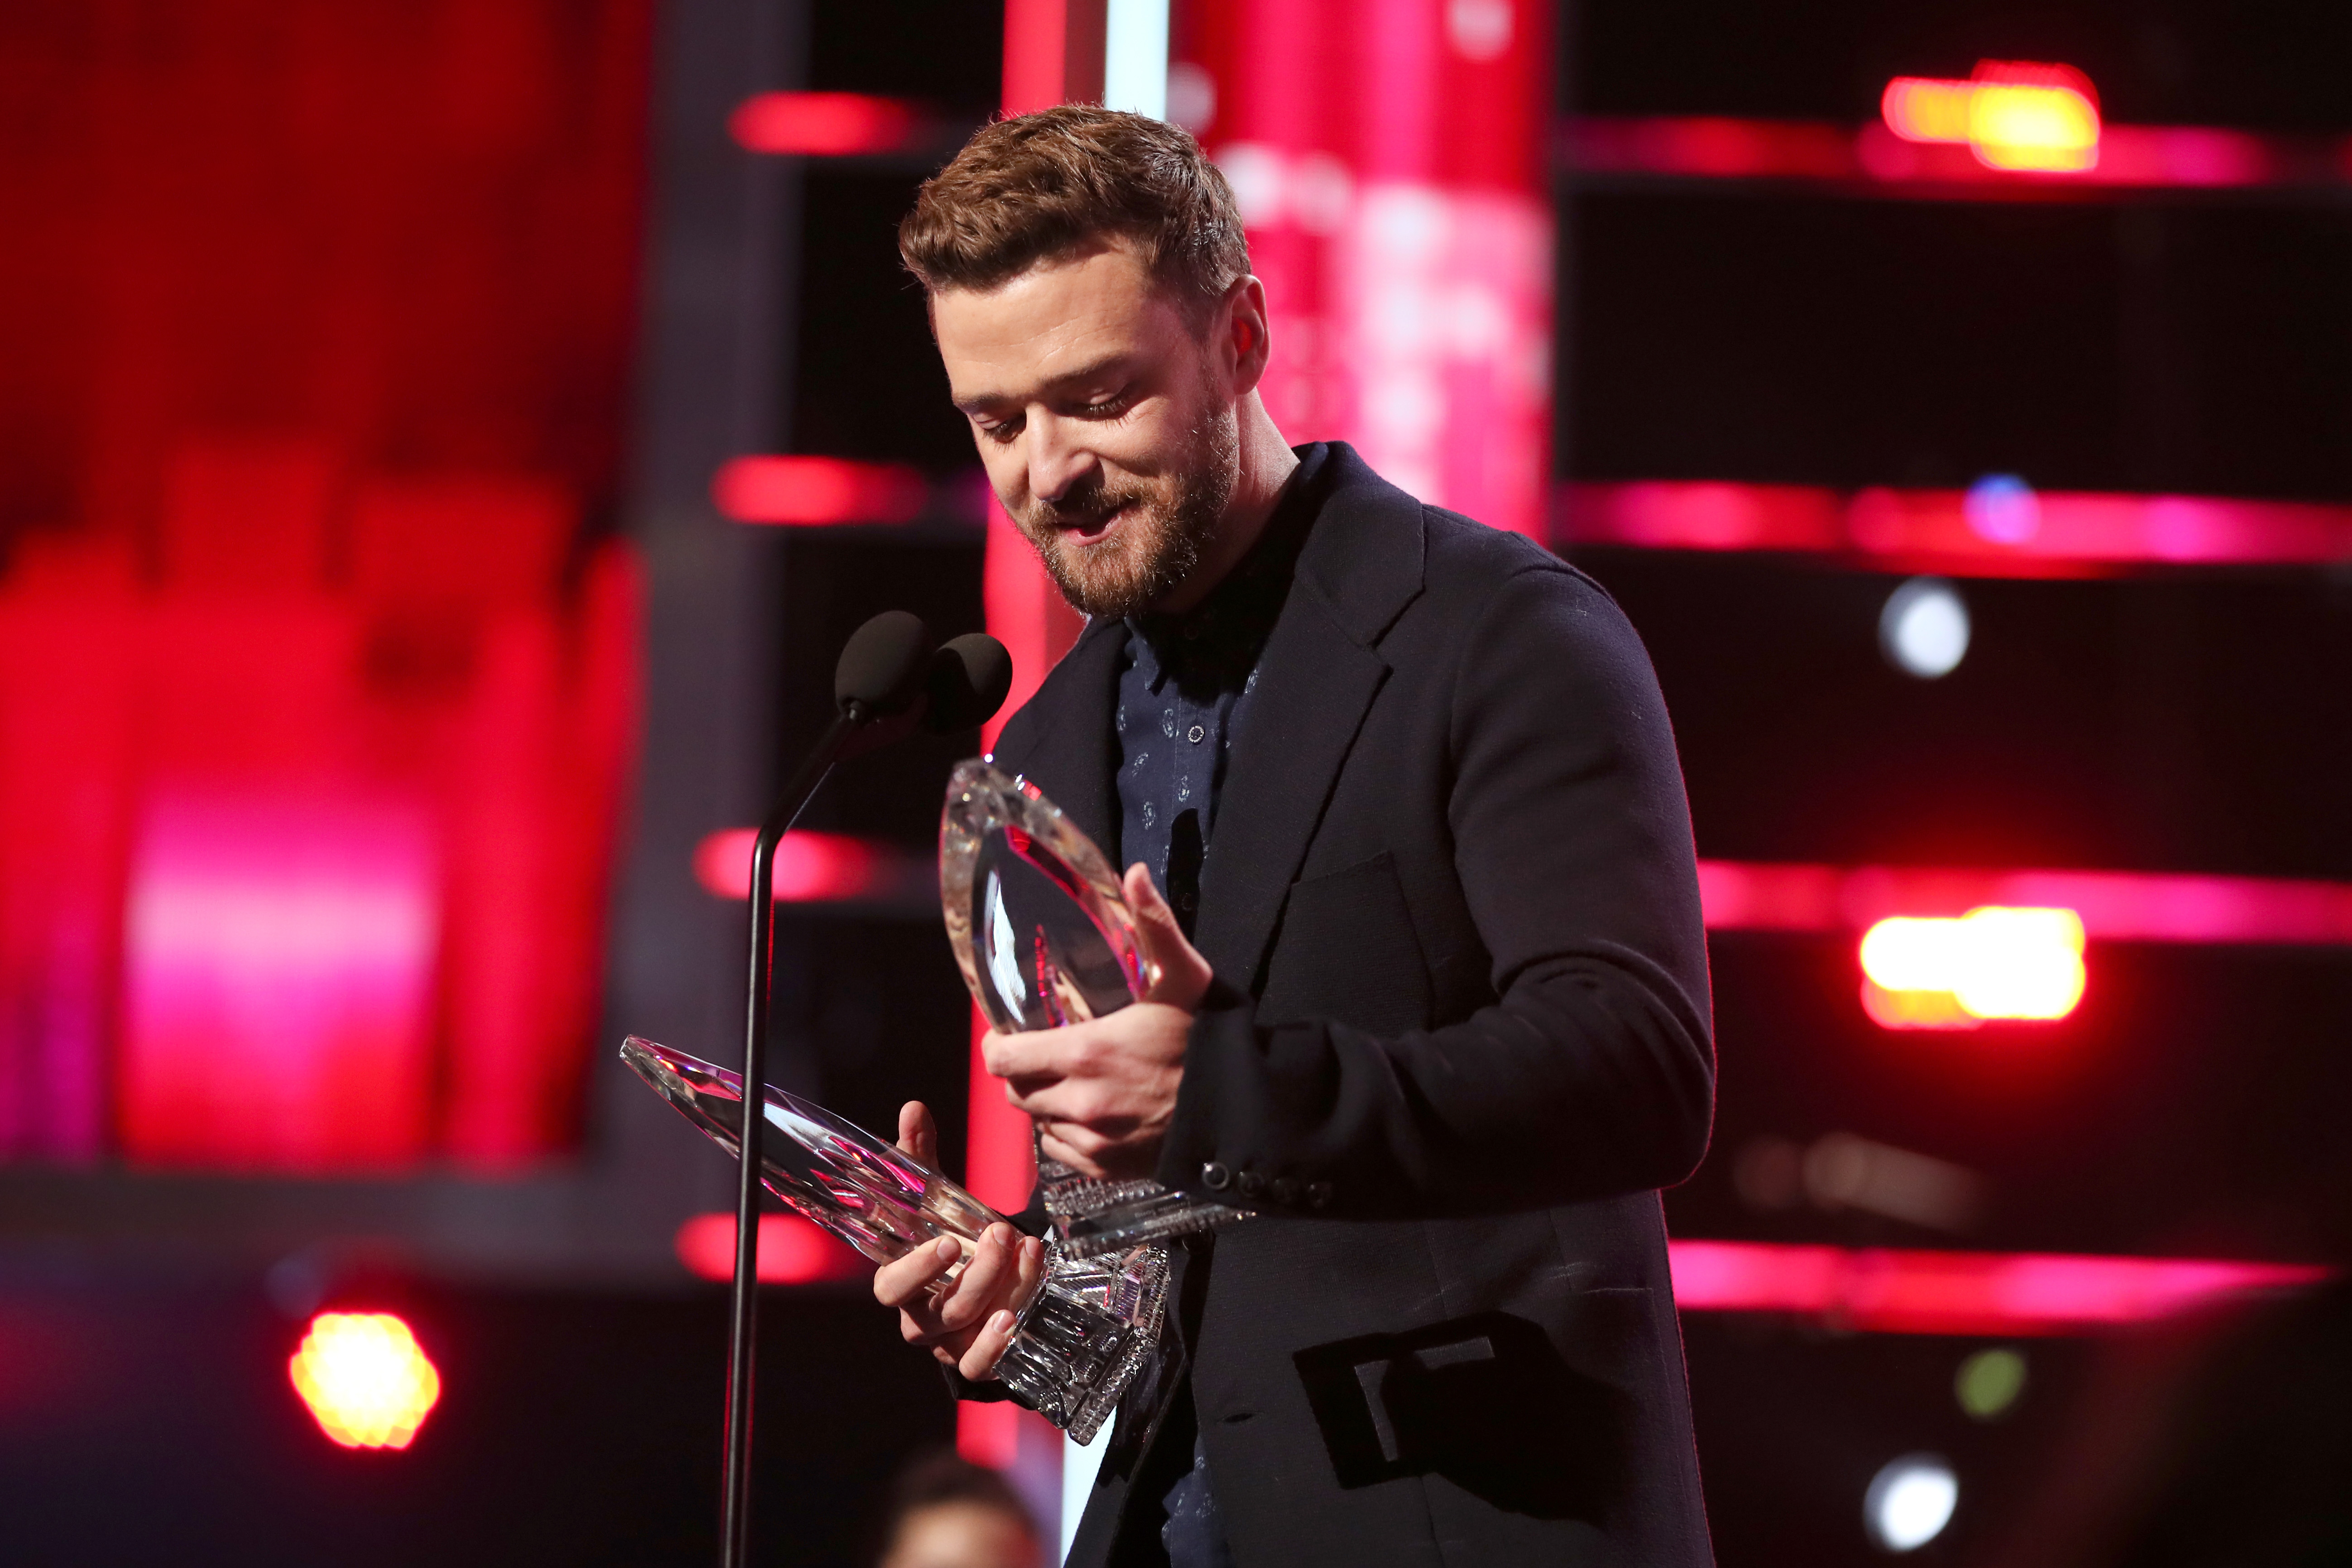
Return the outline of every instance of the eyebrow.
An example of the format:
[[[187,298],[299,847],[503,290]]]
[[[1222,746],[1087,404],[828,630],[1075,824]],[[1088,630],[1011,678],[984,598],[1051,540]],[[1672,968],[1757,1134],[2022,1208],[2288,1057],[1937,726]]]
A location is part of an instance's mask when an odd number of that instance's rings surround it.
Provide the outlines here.
[[[1038,395],[1049,394],[1057,389],[1099,378],[1130,368],[1131,350],[1119,350],[1105,355],[1093,362],[1050,378],[1038,390]],[[990,406],[1016,400],[1010,394],[987,392],[955,399],[954,405],[960,411],[970,414]]]

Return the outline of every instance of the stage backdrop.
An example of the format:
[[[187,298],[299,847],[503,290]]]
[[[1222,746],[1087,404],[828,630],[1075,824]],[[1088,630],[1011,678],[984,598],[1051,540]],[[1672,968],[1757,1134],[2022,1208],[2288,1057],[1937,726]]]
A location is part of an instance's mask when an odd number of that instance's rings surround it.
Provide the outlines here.
[[[1248,230],[1254,265],[1267,289],[1276,350],[1264,391],[1270,413],[1290,439],[1346,438],[1386,478],[1429,501],[1540,537],[1549,470],[1553,216],[1546,174],[1552,57],[1551,6],[1530,0],[1193,0],[1176,8],[1169,113],[1196,131],[1233,184]]]
[[[596,527],[613,489],[632,321],[649,0],[111,0],[102,5],[11,7],[0,28],[7,81],[0,183],[14,194],[0,278],[0,1158],[308,1173],[526,1164],[572,1144],[598,984],[604,891],[635,723],[639,594],[633,559]]]

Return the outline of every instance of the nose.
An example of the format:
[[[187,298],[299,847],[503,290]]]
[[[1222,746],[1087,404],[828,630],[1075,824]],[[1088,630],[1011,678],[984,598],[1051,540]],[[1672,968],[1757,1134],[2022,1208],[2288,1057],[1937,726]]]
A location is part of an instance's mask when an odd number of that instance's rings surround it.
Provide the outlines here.
[[[1076,422],[1060,418],[1046,411],[1034,410],[1028,417],[1028,479],[1032,497],[1051,503],[1059,503],[1092,467],[1096,459],[1082,439],[1082,428]]]

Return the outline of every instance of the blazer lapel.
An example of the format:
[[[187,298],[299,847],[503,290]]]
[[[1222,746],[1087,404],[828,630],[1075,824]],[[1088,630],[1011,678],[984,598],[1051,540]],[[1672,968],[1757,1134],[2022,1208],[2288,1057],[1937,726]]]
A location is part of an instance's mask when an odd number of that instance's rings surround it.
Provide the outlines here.
[[[1220,975],[1254,994],[1277,918],[1367,710],[1390,671],[1376,642],[1421,588],[1423,542],[1419,502],[1377,478],[1349,448],[1334,443],[1332,486],[1299,561],[1296,580],[1257,667],[1257,681],[1234,739],[1203,874],[1195,943]]]
[[[1034,698],[1008,721],[992,758],[998,767],[1028,779],[1104,852],[1116,869],[1118,852],[1115,782],[1118,750],[1114,720],[1119,658],[1129,635],[1123,621],[1094,623],[1049,674]]]

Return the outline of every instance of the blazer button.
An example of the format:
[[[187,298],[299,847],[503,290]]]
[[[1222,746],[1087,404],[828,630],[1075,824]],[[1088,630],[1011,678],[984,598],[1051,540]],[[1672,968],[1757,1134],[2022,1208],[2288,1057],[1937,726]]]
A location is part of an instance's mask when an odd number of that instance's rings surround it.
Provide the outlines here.
[[[1327,1207],[1332,1196],[1331,1184],[1317,1181],[1307,1187],[1307,1201],[1310,1207],[1320,1210]]]
[[[1297,1205],[1300,1196],[1299,1184],[1290,1177],[1278,1177],[1273,1181],[1270,1186],[1270,1194],[1276,1202],[1286,1206]]]
[[[1201,1174],[1202,1180],[1205,1185],[1213,1190],[1223,1191],[1228,1187],[1232,1179],[1230,1168],[1222,1162],[1211,1161],[1202,1164]]]
[[[1245,1168],[1238,1174],[1237,1186],[1244,1196],[1255,1197],[1262,1190],[1263,1183],[1258,1174],[1253,1170]]]

